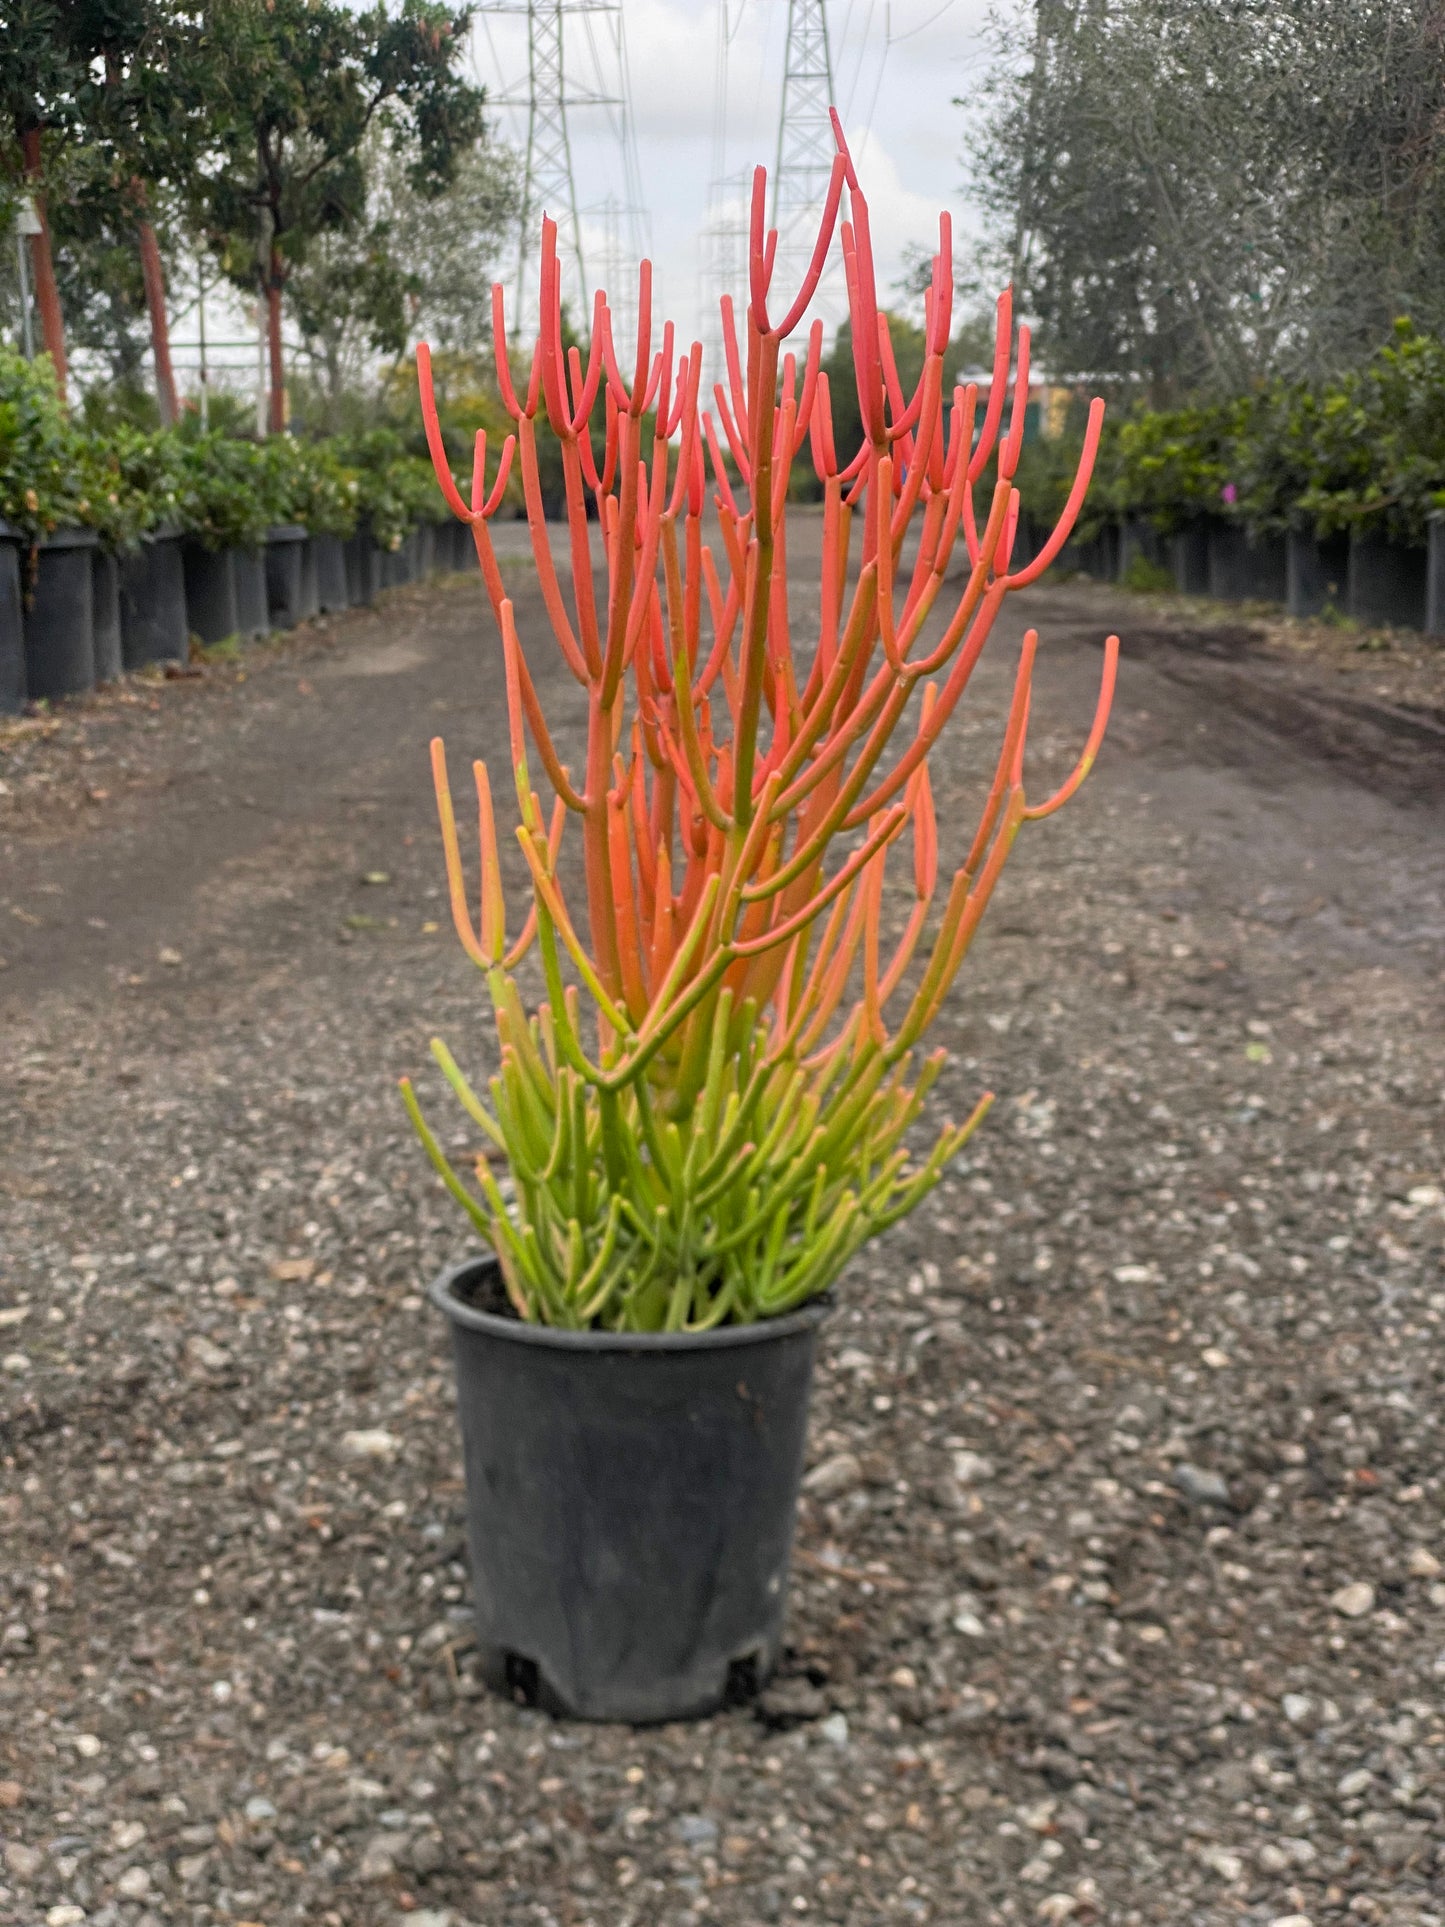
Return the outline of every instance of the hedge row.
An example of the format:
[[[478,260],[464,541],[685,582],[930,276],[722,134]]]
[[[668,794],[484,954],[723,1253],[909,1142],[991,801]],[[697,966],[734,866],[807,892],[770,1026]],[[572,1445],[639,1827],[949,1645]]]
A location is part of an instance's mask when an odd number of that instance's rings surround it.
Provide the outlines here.
[[[1307,527],[1324,537],[1361,530],[1407,545],[1422,545],[1430,515],[1445,508],[1445,343],[1400,321],[1392,341],[1360,369],[1320,384],[1279,382],[1227,402],[1168,410],[1139,407],[1107,421],[1080,535],[1087,540],[1107,525],[1143,518],[1162,534],[1170,534],[1200,515],[1223,517],[1259,537]],[[1018,481],[1025,503],[1039,520],[1058,514],[1079,452],[1076,435],[1026,447]]]
[[[300,523],[313,533],[348,537],[363,523],[384,548],[395,548],[418,522],[440,522],[448,517],[429,462],[410,453],[400,433],[387,427],[321,442],[280,435],[261,442],[200,429],[193,417],[175,429],[147,431],[123,425],[99,431],[77,425],[59,405],[49,362],[0,350],[0,518],[39,541],[61,526],[93,527],[108,550],[132,550],[142,535],[167,528],[197,538],[213,549],[254,547],[274,524]]]

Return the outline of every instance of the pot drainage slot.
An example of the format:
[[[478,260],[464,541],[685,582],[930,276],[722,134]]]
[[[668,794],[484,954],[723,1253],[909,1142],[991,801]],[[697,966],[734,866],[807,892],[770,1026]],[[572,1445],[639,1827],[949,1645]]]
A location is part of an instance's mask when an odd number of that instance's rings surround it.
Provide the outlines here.
[[[537,1662],[527,1656],[509,1651],[505,1654],[504,1663],[505,1686],[509,1697],[518,1703],[530,1707],[539,1705],[540,1689],[540,1674]]]
[[[762,1675],[761,1652],[755,1651],[730,1661],[728,1668],[723,1702],[725,1706],[739,1706],[749,1703],[757,1697],[763,1684]]]

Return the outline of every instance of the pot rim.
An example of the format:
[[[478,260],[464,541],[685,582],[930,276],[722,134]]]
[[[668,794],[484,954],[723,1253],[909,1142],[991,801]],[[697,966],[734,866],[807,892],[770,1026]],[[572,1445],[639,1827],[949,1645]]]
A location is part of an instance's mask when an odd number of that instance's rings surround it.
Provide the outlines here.
[[[37,546],[42,551],[48,550],[55,551],[96,547],[100,540],[99,532],[92,527],[81,525],[59,525],[47,535],[37,539]]]
[[[621,1332],[597,1329],[567,1330],[479,1311],[457,1299],[454,1287],[489,1267],[498,1268],[498,1259],[491,1253],[477,1255],[445,1268],[430,1284],[427,1291],[434,1305],[456,1325],[499,1339],[557,1349],[586,1352],[673,1353],[744,1346],[815,1329],[834,1310],[834,1299],[825,1292],[792,1312],[746,1324],[721,1326],[702,1332]]]

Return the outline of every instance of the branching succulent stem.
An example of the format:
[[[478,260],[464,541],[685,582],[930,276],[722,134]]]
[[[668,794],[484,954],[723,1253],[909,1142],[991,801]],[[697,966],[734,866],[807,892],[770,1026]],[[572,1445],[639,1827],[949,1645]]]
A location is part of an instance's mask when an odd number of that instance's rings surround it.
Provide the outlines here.
[[[486,437],[478,437],[469,507],[448,470],[425,346],[417,361],[429,448],[451,510],[469,523],[499,634],[519,824],[532,901],[520,933],[509,945],[490,777],[477,763],[481,919],[473,920],[441,740],[431,754],[453,922],[489,987],[501,1052],[483,1104],[440,1039],[431,1047],[444,1078],[512,1180],[510,1195],[480,1154],[474,1190],[456,1173],[404,1082],[407,1111],[443,1181],[496,1252],[517,1315],[571,1328],[692,1331],[784,1313],[826,1288],[859,1247],[917,1206],[984,1118],[991,1094],[918,1156],[908,1140],[944,1058],[914,1053],[948,993],[1019,833],[1071,799],[1096,759],[1112,700],[1119,642],[1109,637],[1095,716],[1076,769],[1040,804],[1025,800],[1024,761],[1037,635],[1025,636],[993,781],[964,860],[948,881],[937,923],[938,837],[927,759],[964,693],[1007,594],[1035,579],[1066,541],[1087,490],[1103,409],[1097,401],[1065,514],[1033,561],[1011,572],[1029,351],[1028,328],[1013,329],[1010,292],[1000,295],[989,391],[944,387],[953,293],[951,228],[943,215],[926,308],[924,366],[911,396],[903,392],[875,285],[868,207],[835,117],[837,155],[815,250],[802,286],[769,314],[777,239],[764,231],[764,170],[754,176],[747,308],[740,342],[732,300],[722,302],[725,365],[704,410],[700,345],[677,357],[671,323],[653,349],[650,264],[641,264],[633,378],[623,377],[606,296],[596,296],[588,356],[564,348],[556,227],[543,220],[539,333],[525,382],[513,381],[501,288],[492,297],[498,388],[513,424],[488,492]],[[586,752],[580,781],[564,765],[543,713],[489,534],[516,456],[542,600],[565,665],[587,693]],[[864,443],[839,459],[818,322],[801,357],[782,349],[810,302],[837,228],[844,258]],[[812,658],[799,670],[789,595],[788,481],[806,445],[822,486],[822,560]],[[571,584],[564,590],[544,515],[537,443],[539,409],[561,444]],[[912,828],[912,905],[891,954],[882,945],[888,855]],[[580,821],[587,936],[570,910],[558,863],[568,818]],[[529,1020],[511,973],[535,943],[547,998]],[[968,573],[955,602],[940,615],[960,535]],[[528,745],[554,798],[549,821],[529,776]],[[709,470],[719,542],[702,539]],[[601,535],[605,596],[594,589],[594,530]],[[993,471],[981,528],[973,491]],[[914,517],[922,523],[915,559],[902,562]],[[606,449],[599,470],[591,436],[599,414]],[[910,981],[905,1010],[890,1025],[888,1007]]]

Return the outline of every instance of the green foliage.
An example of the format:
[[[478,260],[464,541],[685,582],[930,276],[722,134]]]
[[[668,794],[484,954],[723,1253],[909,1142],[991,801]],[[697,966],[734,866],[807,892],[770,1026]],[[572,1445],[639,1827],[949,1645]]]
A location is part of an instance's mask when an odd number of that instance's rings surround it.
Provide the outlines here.
[[[59,400],[51,364],[44,357],[32,362],[9,350],[0,347],[0,517],[40,539],[61,523],[77,520],[82,491],[73,456],[73,438]]]
[[[1146,594],[1167,593],[1173,591],[1176,582],[1171,570],[1141,554],[1135,554],[1119,578],[1122,586],[1137,593]]]
[[[44,124],[53,113],[69,81],[66,40],[63,28],[64,9],[54,0],[7,0],[0,37],[0,114],[8,140]]]
[[[451,180],[459,155],[474,145],[481,132],[481,91],[456,73],[471,15],[423,0],[406,0],[396,15],[379,5],[360,11],[326,0],[219,0],[206,10],[205,31],[212,46],[226,49],[228,84],[224,107],[210,129],[218,163],[193,184],[198,209],[227,270],[243,288],[258,285],[257,221],[262,220],[270,240],[260,274],[271,285],[280,285],[319,235],[330,231],[353,232],[365,217],[366,185],[363,145],[374,122],[385,108],[389,143],[403,156],[417,192],[441,192]]]
[[[1200,393],[1228,399],[1276,377],[1321,379],[1358,362],[1388,336],[1393,316],[1408,309],[1434,332],[1445,332],[1445,119],[1440,112],[1440,0],[1028,0],[996,12],[991,29],[995,57],[981,93],[965,102],[975,190],[990,218],[992,269],[1037,321],[1041,360],[1057,374],[1147,388],[1157,404]]]
[[[1407,319],[1396,323],[1394,338],[1359,375],[1327,391],[1317,404],[1319,419],[1312,441],[1316,456],[1299,507],[1327,531],[1369,522],[1381,524],[1388,534],[1405,541],[1421,540],[1429,514],[1445,506],[1445,341],[1418,332]]]
[[[1445,507],[1445,343],[1401,319],[1390,342],[1358,370],[1317,383],[1274,381],[1243,397],[1161,411],[1140,405],[1105,427],[1088,508],[1078,527],[1085,540],[1105,521],[1141,516],[1165,534],[1201,513],[1224,516],[1261,535],[1308,524],[1324,535],[1373,527],[1406,544],[1423,541],[1429,515]],[[1057,442],[1027,446],[1019,470],[1020,489],[1042,520],[1057,513],[1078,449],[1078,431]]]
[[[304,258],[289,264],[286,286],[287,307],[300,332],[303,358],[316,390],[305,395],[293,378],[293,414],[304,408],[307,421],[337,433],[349,426],[346,415],[376,356],[402,357],[408,340],[420,335],[437,348],[468,357],[482,347],[490,334],[490,294],[503,242],[515,217],[519,198],[515,155],[483,141],[457,160],[455,177],[445,191],[417,192],[405,153],[394,149],[388,119],[375,122],[361,154],[365,175],[362,211],[352,228],[332,229],[314,238]]]
[[[349,536],[364,518],[382,544],[395,548],[418,522],[445,518],[430,464],[398,427],[381,427],[347,438],[319,441],[284,435],[258,442],[216,429],[203,433],[192,415],[174,429],[157,428],[148,410],[98,398],[70,419],[60,405],[50,364],[0,349],[0,517],[40,540],[61,524],[91,526],[115,551],[132,546],[147,532],[174,527],[214,548],[254,546],[274,524],[300,523],[313,532]]]
[[[1102,493],[1122,512],[1145,515],[1164,531],[1195,515],[1217,510],[1231,475],[1231,465],[1245,413],[1245,404],[1230,403],[1165,411],[1136,410],[1119,424],[1104,452]]]
[[[410,450],[402,434],[394,427],[378,427],[350,437],[341,437],[333,444],[351,479],[356,514],[365,520],[374,538],[383,548],[396,549],[418,522],[441,520],[446,509],[438,495],[430,462]]]
[[[484,1157],[475,1164],[484,1206],[460,1183],[405,1084],[403,1097],[428,1153],[477,1229],[498,1249],[511,1297],[521,1317],[567,1329],[696,1331],[786,1314],[829,1286],[861,1246],[908,1215],[937,1182],[987,1110],[986,1100],[963,1126],[947,1126],[928,1155],[909,1160],[906,1139],[942,1066],[942,1052],[930,1056],[913,1086],[905,1081],[908,1058],[865,1065],[862,1053],[822,1052],[808,1065],[776,1059],[776,1039],[748,1001],[734,1019],[731,990],[722,990],[702,1087],[694,1104],[671,1106],[664,1071],[601,1095],[563,1059],[549,1011],[527,1019],[512,981],[495,965],[487,975],[509,1038],[500,1073],[490,1081],[491,1117],[439,1039],[432,1053],[469,1114],[506,1155],[518,1197],[511,1211]]]
[[[180,527],[179,486],[180,449],[175,435],[162,431],[147,432],[130,426],[119,426],[108,433],[78,436],[75,457],[83,493],[79,520],[97,529],[105,545],[116,550],[133,546],[144,532]]]
[[[274,499],[265,446],[213,431],[207,435],[181,435],[177,473],[177,518],[182,528],[214,550],[231,547],[256,548],[269,525],[291,518],[281,513],[282,505]]]
[[[298,522],[314,532],[348,537],[355,529],[360,495],[356,479],[331,445],[312,443],[292,436],[271,437],[261,445],[265,493],[272,507],[274,522]]]

